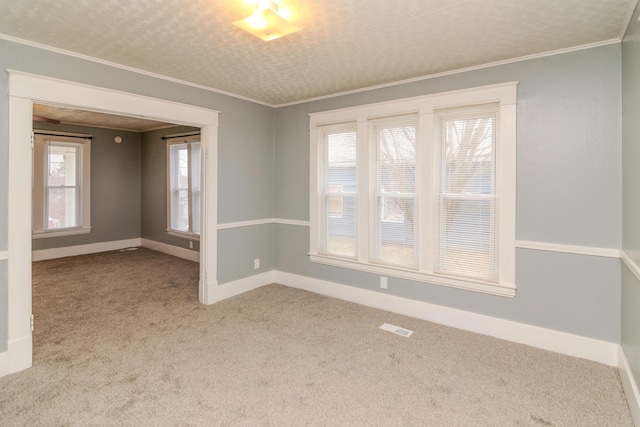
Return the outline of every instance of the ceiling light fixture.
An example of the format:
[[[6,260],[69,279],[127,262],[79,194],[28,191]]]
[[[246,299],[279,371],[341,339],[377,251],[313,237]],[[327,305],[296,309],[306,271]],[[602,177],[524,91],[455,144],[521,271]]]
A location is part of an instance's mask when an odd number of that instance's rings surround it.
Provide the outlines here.
[[[251,16],[235,22],[233,24],[255,36],[265,41],[271,41],[301,30],[300,28],[295,25],[290,23],[280,16],[277,12],[279,4],[275,1],[257,1],[256,10]]]

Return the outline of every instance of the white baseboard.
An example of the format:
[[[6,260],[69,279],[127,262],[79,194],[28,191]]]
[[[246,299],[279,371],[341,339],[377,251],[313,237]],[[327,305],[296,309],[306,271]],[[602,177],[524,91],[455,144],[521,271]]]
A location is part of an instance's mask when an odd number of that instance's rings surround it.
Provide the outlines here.
[[[32,261],[38,261],[61,258],[65,257],[83,255],[110,251],[124,249],[130,247],[137,247],[141,245],[141,238],[135,238],[131,239],[96,243],[81,245],[64,247],[49,249],[45,249],[32,251]]]
[[[456,309],[413,300],[312,278],[276,271],[274,281],[281,284],[348,301],[457,328],[567,355],[586,359],[613,366],[618,366],[618,345],[616,344],[558,331]]]
[[[9,342],[7,351],[0,354],[0,377],[4,376],[24,370],[32,366],[32,337],[30,335],[19,339]]]
[[[8,360],[9,360],[8,351],[7,351],[0,353],[0,377],[2,377],[8,375],[9,371]]]
[[[635,425],[640,426],[640,395],[637,384],[638,384],[634,378],[633,374],[623,349],[620,345],[619,347],[618,356],[619,360],[618,364],[621,380],[625,394]]]
[[[140,246],[166,254],[196,262],[200,262],[200,255],[198,251],[194,251],[189,249],[171,245],[164,243],[143,238],[140,241]]]
[[[219,285],[218,290],[218,301],[223,300],[258,288],[274,282],[274,270],[272,270],[267,272]]]

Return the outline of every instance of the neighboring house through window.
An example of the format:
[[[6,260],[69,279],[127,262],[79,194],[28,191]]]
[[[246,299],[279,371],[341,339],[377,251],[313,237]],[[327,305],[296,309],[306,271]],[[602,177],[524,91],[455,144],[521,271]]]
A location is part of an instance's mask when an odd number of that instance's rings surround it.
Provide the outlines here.
[[[167,232],[172,235],[183,237],[194,240],[198,240],[200,235],[200,213],[201,151],[200,134],[183,137],[175,137],[167,138],[168,182]]]
[[[311,261],[386,275],[506,296],[515,295],[515,154],[516,82],[311,114],[311,195],[311,217]]]
[[[85,135],[55,132],[35,131],[33,141],[33,238],[41,238],[90,233],[90,159],[91,139],[90,135]]]

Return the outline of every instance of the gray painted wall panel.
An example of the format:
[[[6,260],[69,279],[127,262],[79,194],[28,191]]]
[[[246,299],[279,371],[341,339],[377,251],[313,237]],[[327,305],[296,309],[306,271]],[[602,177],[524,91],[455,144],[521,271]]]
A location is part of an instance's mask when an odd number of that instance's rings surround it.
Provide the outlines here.
[[[301,220],[309,220],[309,166],[308,113],[375,102],[518,80],[517,213],[517,239],[574,245],[617,248],[621,240],[621,170],[620,165],[621,57],[619,44],[602,47],[547,57],[381,89],[281,108],[276,112],[276,211],[278,217]],[[515,299],[511,299],[397,279],[390,279],[388,292],[396,295],[613,342],[620,341],[620,260],[525,250],[518,250],[516,268],[517,291]],[[304,227],[277,225],[275,242],[277,269],[372,290],[379,291],[378,278],[374,275],[310,263],[307,259],[309,230]]]
[[[620,247],[621,208],[620,131],[620,45],[611,45],[603,47],[547,57],[381,89],[277,109],[276,117],[276,196],[278,217],[308,221],[308,168],[309,158],[308,113],[389,100],[518,80],[517,213],[517,238],[521,240],[614,248]]]
[[[274,182],[273,178],[274,168],[273,129],[274,114],[272,109],[258,105],[245,104],[238,109],[226,110],[220,114],[219,133],[219,151],[218,224],[267,218],[272,218],[274,214]]]
[[[517,253],[517,294],[513,299],[389,277],[388,282],[388,294],[496,317],[616,343],[620,341],[620,260],[616,259],[565,254],[519,249]],[[378,275],[313,263],[308,260],[309,231],[308,227],[277,224],[275,242],[275,267],[279,270],[374,291],[380,291]]]
[[[141,209],[140,225],[141,229],[141,237],[175,246],[189,249],[189,240],[182,238],[168,235],[166,231],[167,225],[167,169],[166,140],[162,140],[162,136],[200,130],[196,128],[185,126],[178,126],[173,128],[163,129],[142,133],[141,156],[141,197],[140,201]],[[193,250],[199,251],[199,241],[194,241]]]
[[[220,198],[219,216],[224,222],[273,217],[273,109],[268,107],[198,88],[148,76],[0,39],[0,250],[6,248],[7,225],[7,185],[6,172],[8,164],[8,105],[7,68],[52,77],[209,108],[220,111],[219,152],[219,165],[226,165],[218,171],[219,186],[225,187]],[[219,266],[221,277],[247,277],[255,274],[252,262],[248,265],[241,259],[230,259],[227,264]],[[243,241],[247,246],[244,250],[248,251],[255,247],[273,247],[273,233],[257,233],[252,241]],[[6,332],[7,313],[6,308],[0,307],[0,349],[6,346]],[[7,281],[6,276],[0,276],[0,301],[7,298]],[[219,250],[224,252],[223,239]],[[235,188],[241,196],[236,196]],[[238,240],[234,245],[239,246]]]
[[[140,133],[80,126],[58,125],[41,122],[34,122],[34,129],[83,133],[93,135],[91,146],[91,232],[87,234],[32,240],[33,250],[45,249],[129,239],[140,237]],[[115,136],[121,136],[123,140],[122,144],[116,144],[114,140]]]
[[[253,274],[260,274],[274,269],[273,230],[273,224],[259,225],[219,230],[218,237],[218,262],[219,268],[218,279],[220,285],[246,277],[246,272],[249,268]],[[254,269],[254,259],[260,259],[260,269]]]
[[[640,23],[637,19],[640,10],[637,10],[631,21],[622,45],[622,155],[623,183],[622,206],[623,211],[622,236],[622,248],[636,265],[640,265]],[[636,386],[640,388],[640,282],[625,265],[622,270],[622,298],[621,343],[626,357],[635,378]]]

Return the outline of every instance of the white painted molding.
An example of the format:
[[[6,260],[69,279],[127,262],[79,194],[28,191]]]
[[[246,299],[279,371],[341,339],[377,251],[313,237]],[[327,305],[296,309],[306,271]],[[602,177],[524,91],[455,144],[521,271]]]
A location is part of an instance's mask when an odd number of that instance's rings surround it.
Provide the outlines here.
[[[32,337],[31,334],[28,335],[15,340],[8,342],[8,350],[6,354],[5,371],[4,375],[7,375],[24,370],[32,366]]]
[[[22,39],[4,34],[0,34],[0,38],[8,41],[25,45],[76,58],[124,70],[159,79],[216,93],[248,101],[254,103],[264,105],[270,107],[274,107],[274,105],[258,100],[207,86],[194,83],[154,73],[140,69],[105,60],[93,57],[35,42]]]
[[[298,226],[309,227],[311,222],[307,221],[276,218],[265,218],[267,219],[252,220],[218,224],[218,230],[225,229],[229,229],[259,225],[272,224],[278,224]]]
[[[195,262],[200,262],[200,253],[189,249],[171,245],[164,243],[148,239],[141,238],[139,247],[140,246],[163,253],[181,258]]]
[[[583,246],[561,244],[529,241],[516,240],[516,248],[556,252],[603,257],[620,258],[620,250],[618,249]]]
[[[618,356],[618,366],[621,380],[625,394],[635,425],[640,426],[640,394],[638,388],[636,379],[634,377],[623,349],[620,345],[619,347]]]
[[[0,252],[0,261],[5,260],[7,260],[9,256],[9,253],[7,251],[4,251]]]
[[[640,282],[640,266],[634,261],[633,260],[628,254],[625,250],[621,250],[620,253],[621,258],[624,263],[636,277]]]
[[[219,285],[218,294],[219,301],[247,292],[272,283],[274,282],[274,269],[260,274]]]
[[[310,221],[294,220],[291,219],[275,218],[273,222],[277,224],[290,225],[297,226],[310,227]]]
[[[583,358],[612,366],[618,366],[618,345],[616,344],[576,335],[497,318],[461,310],[408,299],[340,284],[288,273],[276,271],[274,278],[277,283],[352,302],[465,330],[543,349],[570,356]]]
[[[30,335],[20,339],[8,342],[8,351],[0,353],[0,377],[1,377],[24,370],[32,366],[32,337]]]
[[[266,218],[268,219],[263,219],[243,221],[228,223],[217,224],[218,230],[244,227],[260,225],[269,224],[275,223],[273,218]]]
[[[56,248],[48,249],[36,250],[32,252],[32,261],[38,261],[47,260],[73,256],[84,255],[123,249],[133,247],[137,247],[141,245],[141,239],[137,238],[132,239],[122,240],[117,241],[103,242],[81,245]]]
[[[8,364],[9,354],[7,350],[6,352],[0,353],[0,378],[9,374],[9,368]]]

